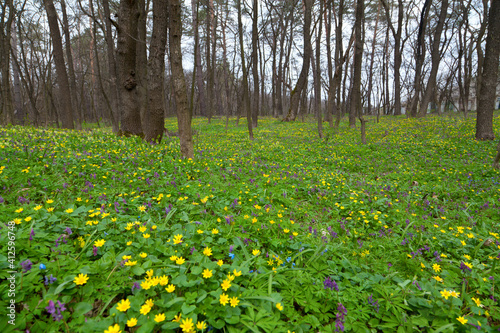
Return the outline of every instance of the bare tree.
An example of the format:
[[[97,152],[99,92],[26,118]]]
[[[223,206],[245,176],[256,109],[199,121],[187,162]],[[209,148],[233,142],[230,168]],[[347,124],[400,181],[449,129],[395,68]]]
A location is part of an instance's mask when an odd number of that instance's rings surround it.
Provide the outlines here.
[[[242,7],[241,0],[237,0],[238,22],[238,31],[240,52],[242,72],[243,77],[242,88],[242,104],[246,114],[247,118],[247,123],[249,134],[249,138],[253,141],[253,133],[252,120],[249,95],[248,84],[247,69],[245,63],[245,59],[243,38],[242,15]]]
[[[494,0],[491,4],[488,19],[488,35],[487,33],[484,61],[481,71],[482,78],[478,93],[479,95],[477,111],[476,128],[476,140],[494,140],[495,137],[493,129],[493,112],[495,107],[496,91],[498,83],[498,73],[500,49],[500,0]]]

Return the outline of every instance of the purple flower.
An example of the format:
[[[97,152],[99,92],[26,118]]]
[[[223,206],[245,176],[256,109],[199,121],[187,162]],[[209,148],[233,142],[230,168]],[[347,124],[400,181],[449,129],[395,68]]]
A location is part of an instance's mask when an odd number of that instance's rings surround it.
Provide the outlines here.
[[[23,273],[26,273],[32,269],[32,262],[28,259],[22,262],[21,263],[22,268],[24,269]]]
[[[1,195],[0,197],[0,203],[4,203],[5,201],[3,197]]]
[[[341,331],[343,332],[344,331],[345,315],[347,314],[347,310],[346,309],[342,304],[343,303],[338,303],[338,307],[337,310],[339,311],[336,315],[335,327],[336,327],[335,331],[337,332]]]
[[[131,289],[132,293],[134,290],[135,289],[136,289],[140,290],[141,288],[141,287],[138,282],[134,282],[134,283]]]
[[[47,285],[54,283],[56,280],[57,282],[57,278],[53,277],[52,273],[50,276],[50,277],[45,276],[44,278],[45,280],[44,284]]]
[[[72,233],[72,231],[68,226],[65,230],[65,232],[69,235],[73,234]]]
[[[94,244],[93,249],[93,256],[96,256],[98,251],[98,246],[97,248]]]
[[[378,301],[374,301],[371,293],[368,298],[368,303],[374,307],[377,313],[379,312],[379,306]]]
[[[44,308],[50,313],[53,318],[54,321],[59,321],[63,319],[63,316],[61,312],[66,311],[65,304],[60,302],[58,299],[57,304],[57,306],[51,299],[48,306]]]
[[[33,240],[33,236],[35,236],[35,233],[33,228],[31,228],[31,230],[29,240],[32,241]]]
[[[324,289],[328,289],[332,290],[335,289],[338,293],[339,289],[338,286],[335,281],[335,280],[330,279],[330,277],[326,277],[324,281]]]

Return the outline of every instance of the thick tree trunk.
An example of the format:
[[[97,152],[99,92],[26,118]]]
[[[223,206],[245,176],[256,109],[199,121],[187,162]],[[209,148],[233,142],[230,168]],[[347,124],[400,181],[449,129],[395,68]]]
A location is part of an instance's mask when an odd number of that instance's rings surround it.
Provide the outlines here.
[[[420,106],[420,116],[425,116],[427,112],[428,106],[435,91],[436,87],[436,79],[439,66],[441,58],[441,35],[444,28],[449,3],[448,0],[441,0],[441,7],[437,25],[434,32],[433,42],[431,48],[431,57],[432,63],[428,81]]]
[[[182,156],[186,158],[194,158],[194,147],[192,139],[191,122],[191,116],[189,109],[186,85],[182,62],[181,37],[182,29],[181,4],[181,0],[168,0],[169,26],[169,42],[173,85],[175,93],[175,97],[180,143],[180,148]]]
[[[143,122],[145,141],[150,142],[160,143],[164,132],[164,83],[165,61],[165,54],[168,29],[168,0],[155,0],[153,3],[153,26],[148,63],[148,107],[145,112],[145,116]]]
[[[25,124],[26,113],[23,104],[21,91],[20,70],[15,58],[18,54],[18,50],[17,46],[18,42],[17,39],[17,35],[15,27],[15,22],[13,19],[11,26],[11,36],[12,62],[13,84],[14,106],[14,118],[16,119],[16,123],[23,125]],[[7,52],[10,50],[6,50]]]
[[[68,76],[70,87],[71,98],[72,108],[76,127],[78,130],[82,130],[82,126],[80,117],[79,104],[77,96],[76,78],[74,69],[72,51],[71,46],[71,42],[69,30],[69,24],[66,9],[66,5],[64,0],[61,0],[61,8],[63,19],[63,30],[65,39],[66,49],[66,54],[68,65]]]
[[[44,0],[44,3],[47,15],[53,47],[53,53],[59,87],[61,105],[61,109],[60,111],[63,128],[70,129],[74,129],[71,99],[71,94],[65,63],[62,44],[62,39],[60,33],[57,14],[52,0]]]
[[[117,56],[119,72],[119,87],[122,113],[121,120],[121,134],[127,136],[134,135],[143,136],[139,104],[139,98],[137,90],[138,80],[136,67],[139,11],[138,10],[138,0],[121,0],[120,5],[118,35],[117,50]]]
[[[500,0],[493,0],[490,8],[488,20],[488,35],[487,33],[484,61],[482,69],[482,80],[479,89],[479,101],[477,110],[476,129],[476,140],[493,140],[495,137],[493,129],[493,112],[495,107],[496,95],[496,88],[498,84],[498,73],[500,50]]]
[[[381,3],[379,2],[377,10],[376,20],[375,23],[373,35],[372,45],[370,57],[370,64],[368,76],[368,87],[367,91],[368,107],[368,114],[372,115],[372,102],[371,104],[372,99],[373,77],[373,69],[375,56],[375,52],[377,37],[379,17]]]
[[[290,98],[290,106],[287,115],[282,121],[294,121],[296,117],[302,90],[307,89],[306,85],[307,79],[309,72],[310,63],[310,59],[312,52],[311,38],[310,29],[312,17],[312,12],[313,0],[304,0],[304,22],[303,29],[304,41],[304,45],[303,62],[301,71],[298,80],[294,89],[292,90]]]

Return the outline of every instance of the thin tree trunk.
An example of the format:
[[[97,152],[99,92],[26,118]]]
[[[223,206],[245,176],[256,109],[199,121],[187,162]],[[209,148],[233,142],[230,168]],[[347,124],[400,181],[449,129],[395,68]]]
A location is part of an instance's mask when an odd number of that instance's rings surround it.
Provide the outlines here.
[[[319,19],[316,37],[316,48],[315,52],[316,54],[315,65],[315,69],[313,66],[314,74],[315,100],[315,107],[317,119],[318,135],[321,140],[323,138],[322,115],[321,87],[321,35],[323,22],[323,18],[322,14],[323,10],[323,3],[324,2],[320,1],[320,6]]]
[[[257,49],[258,37],[258,0],[253,0],[253,6],[252,29],[252,69],[254,89],[253,90],[253,99],[252,122],[252,127],[255,128],[258,126],[259,100],[259,78],[258,69],[259,62]]]
[[[195,57],[194,55],[195,62],[196,82],[198,94],[197,96],[197,100],[200,114],[205,116],[207,111],[206,108],[206,102],[203,77],[203,71],[201,63],[201,54],[199,36],[199,25],[198,20],[199,4],[199,0],[193,0],[192,3],[193,28],[194,36],[194,40],[195,44],[194,49]]]
[[[357,0],[355,14],[355,22],[354,26],[355,36],[355,41],[354,64],[353,62],[354,71],[352,80],[353,82],[353,87],[351,95],[351,100],[350,119],[352,114],[357,115],[361,123],[361,135],[362,143],[366,145],[365,122],[363,117],[363,113],[361,99],[361,75],[362,67],[363,45],[364,43],[362,33],[362,29],[364,13],[364,0]]]
[[[112,119],[112,127],[113,133],[117,134],[119,130],[120,126],[120,116],[119,107],[120,103],[118,97],[117,74],[117,70],[115,57],[114,42],[112,34],[111,16],[109,6],[108,0],[102,0],[103,7],[105,19],[105,35],[107,50],[108,68],[109,74],[110,98],[111,111]]]
[[[253,141],[253,134],[252,119],[249,96],[247,71],[245,63],[245,59],[243,38],[242,17],[242,7],[241,0],[237,0],[238,22],[238,31],[240,51],[243,80],[242,95],[242,105],[247,117],[247,123],[249,134],[249,138]]]
[[[18,55],[18,51],[17,44],[18,46],[17,35],[15,25],[15,20],[13,19],[11,26],[11,48],[13,81],[14,103],[15,110],[14,111],[14,115],[17,123],[23,125],[25,124],[26,117],[26,113],[23,105],[22,96],[21,92],[20,69],[17,63],[16,58]]]

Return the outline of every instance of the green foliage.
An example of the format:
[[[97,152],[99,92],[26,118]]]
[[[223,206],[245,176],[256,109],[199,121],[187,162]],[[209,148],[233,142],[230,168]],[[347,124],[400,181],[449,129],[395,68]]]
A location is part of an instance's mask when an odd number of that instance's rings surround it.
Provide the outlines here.
[[[357,143],[359,134],[342,123],[340,130],[327,132],[327,140],[317,139],[313,123],[283,123],[269,119],[261,119],[253,141],[248,141],[244,122],[225,131],[225,120],[193,120],[198,131],[194,160],[180,158],[178,139],[166,139],[161,145],[149,145],[136,138],[115,137],[106,129],[84,132],[15,127],[0,129],[0,215],[4,224],[0,237],[0,278],[7,279],[15,271],[15,297],[9,296],[9,283],[0,285],[0,325],[6,331],[63,332],[158,332],[223,330],[227,332],[332,332],[342,330],[357,332],[455,332],[496,331],[500,326],[497,284],[499,277],[500,173],[489,165],[495,153],[494,142],[475,142],[473,120],[429,117],[425,119],[382,119],[381,124],[369,123],[366,146]],[[15,325],[8,324],[9,299],[15,299]],[[175,119],[168,119],[167,126],[175,130]]]

